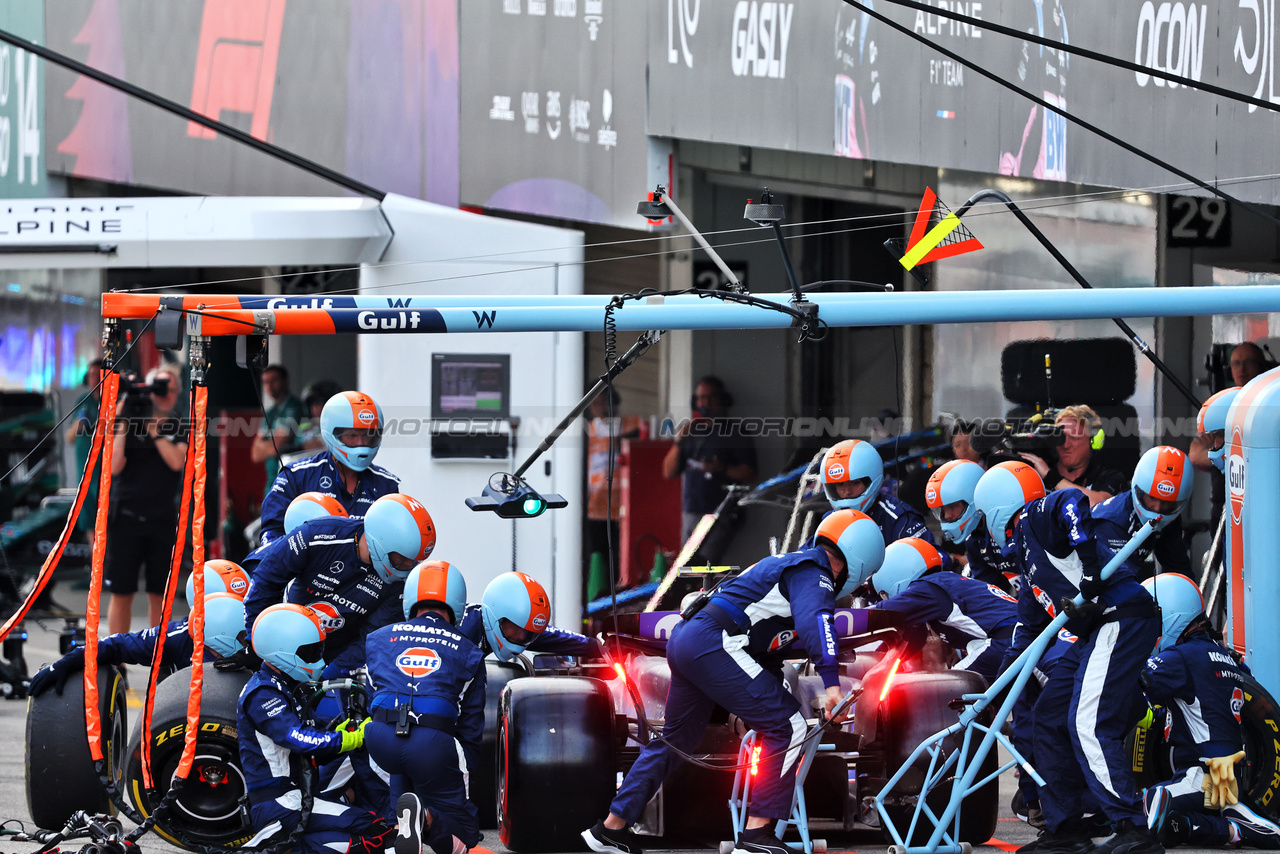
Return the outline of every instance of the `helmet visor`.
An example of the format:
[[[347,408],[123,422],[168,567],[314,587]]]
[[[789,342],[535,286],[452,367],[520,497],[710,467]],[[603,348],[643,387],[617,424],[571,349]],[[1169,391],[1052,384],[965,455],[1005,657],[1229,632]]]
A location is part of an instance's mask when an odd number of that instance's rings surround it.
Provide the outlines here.
[[[1143,507],[1150,512],[1164,516],[1169,516],[1177,514],[1183,505],[1177,500],[1162,500],[1140,489],[1136,489],[1137,495]]]
[[[856,480],[840,482],[827,485],[837,499],[855,499],[860,497],[865,494],[870,485],[870,478],[861,478]]]
[[[300,660],[309,663],[317,663],[323,661],[325,642],[323,638],[321,640],[298,647],[296,654]]]
[[[499,618],[499,628],[504,638],[515,646],[526,647],[538,637],[538,632],[524,628],[505,618]]]
[[[939,507],[932,508],[935,518],[941,523],[954,523],[960,521],[969,507],[969,502],[962,500],[958,500]]]
[[[333,430],[334,438],[341,444],[347,447],[366,447],[375,448],[379,447],[382,435],[382,429],[376,428],[339,427]]]

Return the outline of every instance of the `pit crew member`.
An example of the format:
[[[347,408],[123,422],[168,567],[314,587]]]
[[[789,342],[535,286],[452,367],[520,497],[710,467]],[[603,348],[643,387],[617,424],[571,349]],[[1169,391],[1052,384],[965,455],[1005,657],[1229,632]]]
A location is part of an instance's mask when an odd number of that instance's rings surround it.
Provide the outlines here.
[[[1130,560],[1140,566],[1154,557],[1160,572],[1191,573],[1191,564],[1180,518],[1180,510],[1189,498],[1194,472],[1182,450],[1167,446],[1157,446],[1144,454],[1135,472],[1133,484],[1129,490],[1092,506],[1090,513],[1097,528],[1106,531],[1104,561],[1123,547],[1133,533],[1149,519],[1160,513],[1168,514],[1161,520],[1161,527],[1146,540]],[[1162,477],[1147,481],[1146,489],[1156,490],[1149,493],[1139,487],[1138,478],[1149,478],[1155,470],[1163,472],[1186,472],[1179,482],[1181,491],[1172,479]],[[1154,574],[1142,569],[1140,577]]]
[[[964,545],[967,562],[966,575],[1010,593],[1015,593],[1008,576],[1017,576],[1021,570],[1015,557],[1006,557],[992,542],[986,528],[984,518],[973,502],[974,489],[985,471],[981,465],[966,459],[949,461],[934,471],[926,484],[925,499],[941,526],[944,540]]]

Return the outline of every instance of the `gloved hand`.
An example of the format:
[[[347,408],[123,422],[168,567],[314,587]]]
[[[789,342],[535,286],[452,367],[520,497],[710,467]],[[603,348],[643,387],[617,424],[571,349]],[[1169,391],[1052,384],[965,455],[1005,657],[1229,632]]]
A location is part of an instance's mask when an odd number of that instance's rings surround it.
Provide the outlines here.
[[[1094,577],[1086,576],[1081,580],[1079,589],[1084,598],[1088,601],[1095,600],[1108,586],[1106,582]]]
[[[1204,794],[1204,805],[1207,809],[1220,810],[1226,806],[1239,803],[1238,784],[1234,770],[1235,764],[1244,758],[1245,754],[1242,750],[1227,756],[1211,757],[1200,757],[1200,761],[1206,764],[1207,770],[1202,787]]]
[[[261,667],[262,661],[248,645],[232,655],[220,658],[213,664],[218,671],[233,671],[245,669],[255,671]]]
[[[29,681],[28,694],[33,697],[41,695],[51,687],[55,688],[56,695],[62,696],[67,681],[74,674],[83,670],[84,665],[85,651],[83,647],[77,647],[68,653],[62,658],[40,669]]]
[[[347,753],[361,748],[364,744],[365,734],[364,730],[371,718],[364,718],[358,724],[354,724],[349,720],[344,720],[337,725],[337,730],[342,734],[342,744],[339,751],[340,754]]]
[[[1063,597],[1059,603],[1060,609],[1073,621],[1088,622],[1101,615],[1104,609],[1102,605],[1095,601],[1086,601],[1078,605],[1074,603],[1074,598]]]
[[[1137,725],[1138,728],[1144,730],[1148,730],[1154,722],[1155,714],[1155,710],[1149,704],[1145,714],[1140,720]]]

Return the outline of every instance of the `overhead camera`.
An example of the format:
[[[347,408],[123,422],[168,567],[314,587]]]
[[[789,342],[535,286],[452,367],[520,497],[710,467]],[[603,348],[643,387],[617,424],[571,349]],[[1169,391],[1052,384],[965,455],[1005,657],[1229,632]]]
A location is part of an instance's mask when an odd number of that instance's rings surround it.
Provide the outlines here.
[[[567,506],[568,502],[558,494],[541,495],[522,478],[515,474],[499,473],[492,476],[480,496],[465,499],[466,505],[474,511],[492,511],[502,518],[520,519],[537,517],[548,509],[559,509]]]

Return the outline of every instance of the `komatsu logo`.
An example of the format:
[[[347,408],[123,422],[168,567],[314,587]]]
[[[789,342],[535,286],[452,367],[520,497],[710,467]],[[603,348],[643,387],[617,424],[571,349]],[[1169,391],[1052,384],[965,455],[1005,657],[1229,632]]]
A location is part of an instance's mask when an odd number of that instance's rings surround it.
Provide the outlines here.
[[[371,310],[367,310],[357,313],[357,323],[360,329],[367,330],[379,330],[415,329],[419,328],[421,321],[421,313],[417,311],[380,312]]]
[[[439,669],[442,664],[438,654],[432,649],[420,647],[413,647],[398,655],[395,662],[398,669],[411,678],[417,678],[428,675]]]

